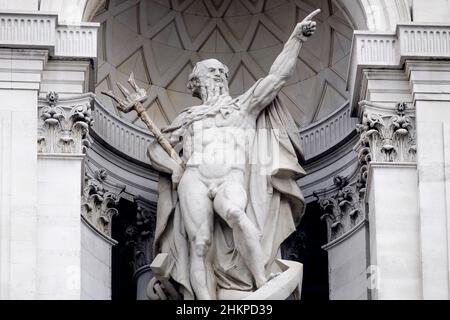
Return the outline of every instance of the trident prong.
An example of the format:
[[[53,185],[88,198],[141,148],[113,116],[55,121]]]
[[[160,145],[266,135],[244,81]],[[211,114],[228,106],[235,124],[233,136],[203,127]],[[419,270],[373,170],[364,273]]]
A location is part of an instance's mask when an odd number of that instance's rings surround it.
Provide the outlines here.
[[[119,89],[128,101],[131,96],[130,90],[129,92],[120,82],[116,82],[117,85]]]
[[[133,110],[134,108],[134,106],[128,104],[112,92],[114,91],[107,91],[109,92],[102,91],[101,93],[113,99],[117,104],[117,108],[121,111],[125,113],[127,113]]]
[[[124,101],[111,91],[102,91],[101,93],[111,98],[116,101],[118,110],[127,113],[133,110],[137,112],[138,116],[147,126],[150,131],[154,136],[156,140],[173,160],[175,160],[180,166],[184,168],[185,164],[178,154],[173,148],[168,140],[164,136],[147,113],[141,102],[147,99],[147,94],[145,89],[139,87],[135,81],[133,72],[131,73],[128,82],[135,92],[131,92],[120,83],[116,82],[117,86],[124,96]]]
[[[134,74],[131,72],[128,82],[131,86],[135,92],[131,92],[123,85],[119,82],[115,82],[117,86],[125,98],[125,100],[121,99],[111,91],[106,92],[102,90],[102,94],[106,95],[110,97],[118,103],[117,107],[121,112],[127,113],[131,111],[136,108],[136,104],[142,102],[147,99],[147,95],[145,89],[139,87],[134,79]]]

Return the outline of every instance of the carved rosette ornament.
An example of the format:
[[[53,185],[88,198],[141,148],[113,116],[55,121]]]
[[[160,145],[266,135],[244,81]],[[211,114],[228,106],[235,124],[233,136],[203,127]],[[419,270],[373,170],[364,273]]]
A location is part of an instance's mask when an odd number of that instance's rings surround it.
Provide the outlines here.
[[[349,181],[346,177],[340,176],[336,176],[334,179],[334,188],[328,192],[327,192],[325,196],[319,196],[316,191],[314,194],[317,197],[322,213],[321,219],[325,219],[327,226],[327,232],[328,242],[332,241],[346,233],[355,227],[358,223],[364,219],[364,213],[362,207],[362,201],[358,194],[357,182],[349,183]]]
[[[357,187],[359,194],[364,195],[366,188],[368,164],[372,161],[381,162],[415,162],[416,158],[416,136],[414,115],[413,111],[407,111],[407,104],[403,102],[396,104],[394,111],[383,106],[379,106],[366,101],[362,101],[358,104],[363,111],[362,115],[361,124],[356,125],[360,138],[354,150],[358,153],[358,160],[360,164],[360,170],[357,183]]]
[[[105,189],[104,182],[107,176],[106,170],[102,169],[95,171],[94,176],[87,174],[85,176],[84,190],[82,196],[82,207],[81,214],[99,231],[110,238],[111,235],[111,225],[112,217],[118,214],[117,206],[119,199],[118,195]]]
[[[38,108],[39,112],[38,149],[38,153],[84,153],[89,146],[89,142],[86,138],[90,127],[93,123],[91,112],[91,97],[71,100],[67,99],[60,101],[59,96],[56,92],[48,92],[46,99]]]

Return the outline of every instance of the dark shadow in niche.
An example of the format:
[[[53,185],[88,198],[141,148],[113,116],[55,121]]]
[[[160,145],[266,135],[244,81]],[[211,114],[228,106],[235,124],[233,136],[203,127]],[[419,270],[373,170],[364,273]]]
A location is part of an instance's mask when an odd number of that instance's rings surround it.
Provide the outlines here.
[[[329,300],[328,268],[328,259],[327,252],[321,248],[327,241],[327,236],[326,223],[320,219],[321,213],[318,202],[312,202],[307,205],[305,214],[295,232],[288,237],[282,245],[282,258],[297,261],[303,264],[302,300]]]
[[[328,270],[328,261],[327,252],[320,247],[327,243],[327,234],[325,221],[320,220],[321,213],[320,208],[317,202],[312,202],[307,205],[306,212],[296,230],[282,245],[281,249],[283,258],[301,262],[304,269],[302,288],[302,300],[329,300]],[[112,250],[112,300],[136,300],[136,284],[133,278],[133,274],[134,270],[132,262],[134,258],[133,246],[127,245],[127,228],[136,223],[136,204],[122,198],[119,203],[118,208],[119,214],[112,219],[112,238],[119,242]]]
[[[127,245],[127,239],[126,232],[127,228],[135,223],[136,209],[136,204],[122,198],[119,203],[118,208],[117,207],[119,214],[112,219],[112,238],[119,243],[112,248],[112,300],[136,300],[136,285],[133,276],[134,269],[132,264],[133,258],[133,247]]]

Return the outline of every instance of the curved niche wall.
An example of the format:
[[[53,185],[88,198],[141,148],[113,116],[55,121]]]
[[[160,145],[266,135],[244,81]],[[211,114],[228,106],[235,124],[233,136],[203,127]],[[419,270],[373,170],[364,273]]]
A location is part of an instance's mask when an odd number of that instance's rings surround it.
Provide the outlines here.
[[[187,106],[198,104],[199,100],[191,97],[186,87],[187,77],[198,60],[214,57],[228,65],[230,69],[229,79],[231,95],[238,95],[248,88],[258,79],[267,74],[273,61],[290,35],[296,23],[318,6],[323,12],[317,17],[318,29],[314,37],[307,42],[299,55],[296,73],[280,91],[280,98],[290,110],[301,131],[307,161],[321,154],[345,138],[355,128],[355,122],[350,116],[347,102],[346,79],[351,40],[353,30],[341,11],[330,1],[290,1],[286,0],[268,1],[206,1],[198,0],[172,1],[143,0],[139,1],[109,1],[97,13],[93,20],[100,22],[98,72],[96,88],[97,97],[94,130],[107,144],[141,162],[147,163],[145,152],[147,143],[152,139],[135,113],[119,114],[110,99],[99,94],[103,90],[112,90],[119,94],[115,81],[125,83],[130,73],[134,72],[138,84],[147,90],[149,98],[145,103],[146,110],[160,127],[168,125],[180,111]]]

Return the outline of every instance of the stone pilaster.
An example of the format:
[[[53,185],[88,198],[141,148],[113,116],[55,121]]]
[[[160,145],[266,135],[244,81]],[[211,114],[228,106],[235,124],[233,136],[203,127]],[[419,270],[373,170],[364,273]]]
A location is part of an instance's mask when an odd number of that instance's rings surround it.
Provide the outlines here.
[[[125,186],[121,186],[113,184],[108,180],[108,174],[106,170],[102,168],[98,169],[93,169],[86,165],[85,176],[81,201],[81,213],[82,217],[81,234],[81,295],[82,299],[111,299],[111,277],[112,247],[118,243],[111,238],[112,223],[113,217],[119,214],[118,207],[121,191],[125,190]]]
[[[362,195],[359,191],[356,172],[353,172],[350,176],[346,177],[341,175],[334,176],[334,185],[326,189],[316,191],[315,195],[318,201],[322,215],[320,218],[325,220],[327,225],[328,241],[322,248],[327,251],[328,255],[329,285],[329,297],[331,300],[350,299],[368,299],[366,272],[367,267],[366,236],[366,227],[365,208]]]
[[[127,241],[126,245],[133,249],[133,259],[130,263],[134,271],[134,280],[136,281],[137,299],[140,300],[147,300],[147,286],[153,276],[150,265],[153,259],[153,247],[154,233],[156,225],[156,204],[153,204],[141,198],[137,198],[135,201],[137,205],[136,217],[133,224],[127,227],[126,232]]]
[[[450,61],[430,61],[408,60],[406,64],[406,71],[410,80],[416,112],[417,134],[417,170],[418,198],[420,217],[420,251],[422,276],[421,281],[424,299],[450,299],[450,293],[450,171]],[[450,55],[447,39],[447,54]]]
[[[361,117],[361,123],[358,127],[360,139],[356,148],[361,166],[358,185],[367,205],[368,213],[370,240],[370,263],[372,272],[369,276],[377,279],[370,287],[372,299],[416,299],[421,297],[418,249],[418,210],[416,181],[417,177],[416,164],[416,127],[414,108],[403,102],[382,105],[362,100],[359,105]]]
[[[41,79],[42,71],[48,58],[47,50],[0,49],[0,201],[0,299],[36,299],[39,280],[37,263],[38,255],[37,251],[38,233],[38,215],[37,208],[39,199],[37,194],[38,180],[37,148],[36,144],[37,134],[37,120],[36,116],[38,91]]]
[[[420,278],[420,265],[418,253],[418,220],[416,152],[417,154],[415,110],[411,103],[401,102],[378,103],[363,100],[359,104],[360,123],[358,127],[360,139],[355,149],[358,153],[358,159],[361,165],[357,183],[357,187],[364,204],[368,210],[367,215],[369,222],[370,263],[368,271],[368,275],[372,282],[368,282],[368,288],[372,299],[417,299],[421,297]],[[374,84],[369,81],[369,93]],[[392,98],[399,94],[394,92]]]
[[[351,92],[351,104],[354,116],[358,116],[360,123],[358,127],[360,138],[356,149],[361,167],[357,186],[363,198],[369,223],[370,271],[369,275],[371,299],[411,299],[448,298],[448,227],[446,223],[445,168],[445,137],[444,130],[447,111],[437,101],[445,101],[448,96],[447,63],[442,62],[450,58],[448,43],[449,25],[438,25],[409,23],[398,25],[395,32],[381,33],[355,32],[348,84]]]
[[[0,12],[2,27],[0,38],[0,93],[0,191],[0,299],[80,299],[80,222],[81,184],[84,158],[83,143],[90,125],[90,101],[92,97],[87,93],[91,66],[95,65],[97,24],[59,25],[57,14],[40,13],[36,11],[9,12]],[[46,96],[51,91],[58,91],[60,100],[53,93]]]

